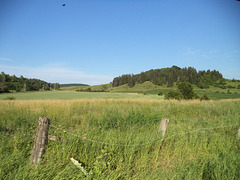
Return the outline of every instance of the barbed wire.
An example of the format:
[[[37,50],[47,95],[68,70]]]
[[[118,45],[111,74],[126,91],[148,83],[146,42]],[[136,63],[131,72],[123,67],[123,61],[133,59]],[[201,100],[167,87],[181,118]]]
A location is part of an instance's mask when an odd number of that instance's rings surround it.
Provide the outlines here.
[[[168,137],[160,139],[157,139],[153,141],[148,142],[139,144],[118,144],[112,143],[101,141],[85,138],[83,138],[83,137],[65,130],[57,127],[53,125],[49,125],[52,127],[62,131],[70,135],[77,137],[86,141],[88,141],[94,143],[107,145],[114,146],[132,147],[143,146],[151,144],[155,144],[159,142],[161,142],[165,140],[168,140],[178,135],[182,135],[194,133],[205,130],[221,129],[226,128],[238,126],[240,125],[236,124],[235,125],[223,126],[216,127],[210,128],[202,128],[190,131],[184,132],[176,133]]]
[[[149,125],[154,126],[158,125],[158,123],[160,124],[162,118],[157,118],[159,119],[155,119],[147,121],[145,120],[146,121],[131,122],[131,121],[127,123],[125,121],[120,124],[120,126],[122,125],[126,128],[135,126],[140,125],[142,126],[143,125],[145,126],[151,124]],[[56,124],[60,126],[60,127],[67,126],[62,124],[61,124],[57,122],[54,122],[54,124]],[[199,121],[197,120],[188,120],[187,122],[195,123]],[[175,118],[174,120],[172,117],[171,122],[175,120]],[[115,121],[116,124],[119,121]],[[101,123],[98,123],[98,125],[101,125]],[[110,121],[109,123],[111,123]],[[114,123],[113,121],[112,123]]]

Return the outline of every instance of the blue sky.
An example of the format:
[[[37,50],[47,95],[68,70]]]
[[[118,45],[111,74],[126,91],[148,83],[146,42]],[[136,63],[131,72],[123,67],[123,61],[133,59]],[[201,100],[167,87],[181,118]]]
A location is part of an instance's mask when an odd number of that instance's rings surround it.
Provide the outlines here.
[[[182,67],[192,66],[199,70],[215,69],[220,71],[226,79],[240,79],[240,2],[233,0],[109,0],[0,0],[0,71],[13,75],[41,79],[49,82],[70,83],[84,83],[92,85],[107,83],[111,82],[114,77],[124,74],[135,74],[152,69],[168,67],[175,65]],[[66,7],[61,5],[66,2]]]

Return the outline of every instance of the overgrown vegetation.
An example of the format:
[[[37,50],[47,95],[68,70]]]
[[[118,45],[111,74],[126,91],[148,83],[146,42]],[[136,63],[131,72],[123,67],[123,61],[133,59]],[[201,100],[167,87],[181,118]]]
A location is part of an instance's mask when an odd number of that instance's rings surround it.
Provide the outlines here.
[[[57,100],[39,101],[21,101],[1,101],[0,106],[0,178],[5,179],[123,179],[240,179],[240,144],[237,138],[237,132],[240,121],[240,100],[205,101],[200,102],[196,100],[188,101],[124,100],[81,100],[63,101]],[[33,168],[29,165],[31,152],[38,122],[38,118],[43,116],[51,119],[49,134],[54,135],[63,139],[49,142],[42,162],[37,168]],[[160,120],[166,116],[170,121],[164,141],[156,136]],[[74,166],[69,158],[73,158],[81,163],[83,168],[93,174],[86,177],[83,172]]]

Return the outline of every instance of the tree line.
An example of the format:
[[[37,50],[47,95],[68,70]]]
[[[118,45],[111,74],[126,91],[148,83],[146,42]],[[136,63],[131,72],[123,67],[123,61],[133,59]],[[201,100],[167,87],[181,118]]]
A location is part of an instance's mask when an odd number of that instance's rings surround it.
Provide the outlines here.
[[[208,70],[198,71],[193,67],[189,67],[181,68],[176,66],[172,66],[171,68],[154,69],[134,75],[132,74],[127,74],[117,77],[114,78],[112,84],[113,87],[121,86],[122,85],[127,84],[131,87],[132,87],[137,83],[144,83],[145,81],[149,81],[156,85],[157,85],[161,86],[166,85],[169,87],[173,86],[175,81],[176,82],[186,82],[197,85],[200,88],[209,88],[210,85],[213,85],[217,83],[217,81],[223,79],[222,75],[219,71],[215,70],[212,71]]]
[[[24,76],[17,77],[14,75],[12,76],[3,72],[1,72],[0,77],[0,93],[14,91],[18,92],[23,91],[31,91],[48,90],[52,90],[52,89],[56,90],[60,88],[60,87],[59,83],[50,83],[37,79],[31,79],[23,77]]]

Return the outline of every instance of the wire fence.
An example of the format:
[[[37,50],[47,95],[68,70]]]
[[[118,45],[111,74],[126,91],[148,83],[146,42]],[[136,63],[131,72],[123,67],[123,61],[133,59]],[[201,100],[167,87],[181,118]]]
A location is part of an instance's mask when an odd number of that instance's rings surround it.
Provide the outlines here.
[[[65,130],[66,129],[59,128],[53,125],[50,125],[50,127],[52,127],[65,133],[78,138],[83,139],[85,140],[83,141],[88,141],[94,143],[107,145],[112,146],[116,146],[131,147],[144,146],[152,144],[156,144],[156,143],[171,139],[172,138],[177,137],[175,136],[190,134],[196,133],[202,131],[206,131],[218,129],[222,129],[226,128],[237,127],[240,125],[236,124],[234,125],[222,126],[210,128],[200,128],[198,129],[185,132],[182,132],[176,133],[172,135],[165,138],[157,139],[153,141],[145,142],[147,143],[135,144],[118,144],[106,142],[92,139],[84,138],[82,136],[75,134],[74,134],[70,132]]]

